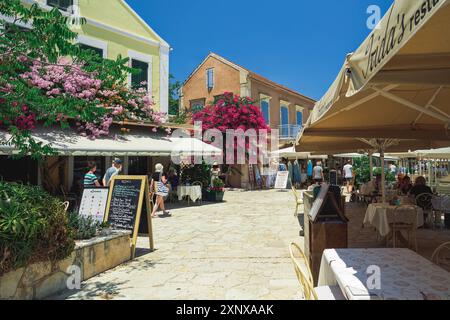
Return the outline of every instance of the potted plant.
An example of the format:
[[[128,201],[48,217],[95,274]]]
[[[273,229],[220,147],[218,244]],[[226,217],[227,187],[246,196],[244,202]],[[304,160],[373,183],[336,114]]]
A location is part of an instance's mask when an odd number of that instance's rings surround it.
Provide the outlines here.
[[[224,182],[220,179],[214,179],[213,181],[213,185],[210,190],[211,194],[214,195],[214,201],[217,202],[222,202],[223,200],[224,195],[225,191],[224,186]]]

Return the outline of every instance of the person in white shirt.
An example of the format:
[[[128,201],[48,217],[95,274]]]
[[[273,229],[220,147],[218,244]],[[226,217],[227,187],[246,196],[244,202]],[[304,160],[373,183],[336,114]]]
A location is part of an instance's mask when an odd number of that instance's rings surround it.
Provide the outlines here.
[[[351,160],[348,160],[347,164],[346,164],[343,169],[344,177],[345,182],[346,180],[347,193],[349,194],[353,192],[353,180],[354,176],[352,162]]]
[[[324,180],[324,174],[323,169],[321,165],[321,164],[320,160],[313,169],[313,177],[314,181],[318,184],[322,183]]]

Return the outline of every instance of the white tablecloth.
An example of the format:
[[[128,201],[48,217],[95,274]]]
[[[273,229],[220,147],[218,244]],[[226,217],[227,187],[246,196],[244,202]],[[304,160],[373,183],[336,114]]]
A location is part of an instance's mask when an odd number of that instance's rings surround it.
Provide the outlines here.
[[[202,198],[202,190],[201,186],[178,186],[178,198],[180,202],[185,196],[189,196],[192,201],[195,202],[200,199]]]
[[[389,224],[394,222],[394,212],[397,207],[384,204],[370,204],[367,209],[364,221],[364,225],[370,225],[376,228],[379,233],[382,237],[389,235],[390,231],[390,226]],[[410,221],[406,216],[415,210],[409,210],[405,208],[397,210],[397,222],[402,222],[402,215],[405,215],[404,221]],[[422,208],[417,208],[417,228],[424,226],[424,216]]]
[[[319,278],[319,286],[334,286],[339,285],[345,296],[350,300],[446,300],[450,299],[450,273],[408,249],[342,249],[334,250],[325,250],[323,254]],[[374,269],[381,277],[374,277]],[[373,280],[378,278],[379,282]]]

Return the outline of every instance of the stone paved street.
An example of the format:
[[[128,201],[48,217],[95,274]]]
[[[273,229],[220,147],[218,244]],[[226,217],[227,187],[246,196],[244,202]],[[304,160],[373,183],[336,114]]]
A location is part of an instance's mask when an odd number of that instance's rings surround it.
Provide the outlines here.
[[[172,218],[154,220],[156,251],[152,253],[146,252],[135,260],[84,282],[80,292],[68,292],[56,298],[81,299],[232,299],[300,299],[299,285],[289,257],[288,246],[291,241],[300,242],[298,220],[294,216],[294,199],[291,192],[266,191],[245,192],[231,191],[226,193],[225,202],[218,204],[207,204],[172,210]],[[148,249],[148,238],[139,238],[139,247]]]

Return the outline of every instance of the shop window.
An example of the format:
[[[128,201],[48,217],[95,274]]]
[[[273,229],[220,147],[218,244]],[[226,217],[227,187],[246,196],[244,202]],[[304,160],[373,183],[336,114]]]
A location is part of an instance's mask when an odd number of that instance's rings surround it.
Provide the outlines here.
[[[20,182],[25,184],[38,185],[38,161],[33,160],[29,157],[25,157],[20,159],[13,159],[7,156],[0,156],[0,179],[4,181],[13,182]]]

